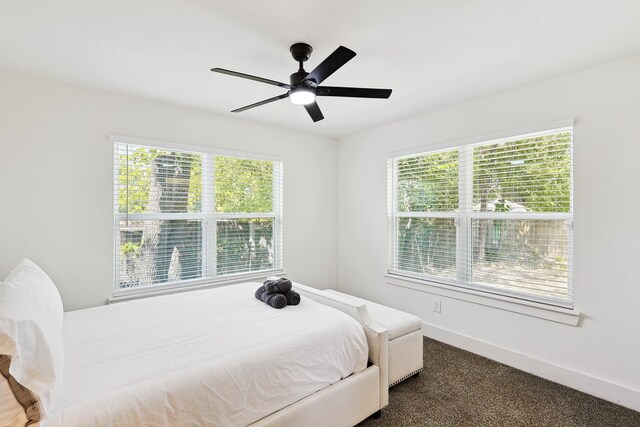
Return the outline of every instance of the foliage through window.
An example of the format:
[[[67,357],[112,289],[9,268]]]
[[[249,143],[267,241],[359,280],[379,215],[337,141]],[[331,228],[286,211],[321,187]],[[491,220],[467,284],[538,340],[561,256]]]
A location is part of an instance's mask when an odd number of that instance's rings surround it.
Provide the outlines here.
[[[573,296],[571,281],[572,219],[572,127],[549,131],[389,159],[389,218],[390,246],[389,271],[393,274],[407,275],[447,284],[565,306],[572,306]]]
[[[151,286],[184,285],[233,275],[282,269],[282,164],[278,161],[238,157],[208,153],[115,142],[115,250],[116,290],[137,289]]]

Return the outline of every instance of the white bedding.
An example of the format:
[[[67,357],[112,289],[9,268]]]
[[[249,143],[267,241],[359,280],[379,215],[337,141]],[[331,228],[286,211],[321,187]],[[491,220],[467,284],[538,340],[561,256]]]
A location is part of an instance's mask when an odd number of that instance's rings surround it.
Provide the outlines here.
[[[250,283],[215,289],[158,297],[65,313],[63,330],[65,344],[65,370],[61,395],[54,405],[52,416],[42,426],[75,426],[212,425],[229,426],[250,424],[339,380],[366,368],[368,351],[366,338],[360,324],[345,314],[303,297],[299,305],[276,310],[255,299],[254,291],[260,284]]]

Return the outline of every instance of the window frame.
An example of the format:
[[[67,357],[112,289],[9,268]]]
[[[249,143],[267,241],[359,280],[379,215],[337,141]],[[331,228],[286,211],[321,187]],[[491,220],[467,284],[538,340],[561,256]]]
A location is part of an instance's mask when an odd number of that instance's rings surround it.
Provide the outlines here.
[[[422,291],[422,285],[430,285],[436,294],[447,295],[463,293],[468,295],[459,299],[468,300],[486,305],[487,300],[495,300],[499,308],[504,308],[505,303],[513,302],[517,306],[525,305],[538,309],[546,307],[553,311],[560,309],[571,317],[580,315],[574,308],[575,300],[573,277],[573,199],[574,195],[573,176],[573,137],[570,148],[570,210],[564,213],[528,212],[473,212],[473,167],[459,167],[458,172],[458,210],[451,212],[399,212],[397,198],[398,172],[397,163],[399,159],[444,151],[457,150],[459,164],[471,164],[474,147],[528,138],[553,132],[574,131],[574,119],[566,119],[462,140],[449,141],[445,143],[389,153],[387,157],[388,254],[386,276],[389,284]],[[568,277],[567,290],[569,296],[567,302],[473,283],[471,279],[470,263],[466,254],[472,253],[472,233],[473,221],[479,219],[540,220],[562,220],[566,222],[568,234]],[[400,270],[397,265],[398,259],[398,227],[399,219],[407,217],[428,218],[453,218],[456,223],[456,280],[450,280],[446,278]],[[522,311],[512,307],[509,311]],[[563,323],[574,323],[571,319]]]
[[[208,147],[111,134],[109,140],[113,149],[113,227],[114,233],[113,284],[111,301],[123,300],[148,295],[171,293],[176,291],[228,285],[254,279],[261,279],[268,276],[284,274],[283,225],[283,206],[284,186],[283,177],[284,161],[281,157]],[[119,186],[119,163],[115,160],[119,153],[118,144],[127,144],[202,154],[202,175],[211,174],[211,180],[202,179],[202,213],[132,213],[124,214],[119,212],[118,198]],[[124,217],[131,220],[166,219],[202,220],[202,277],[169,283],[161,283],[131,288],[119,288],[120,264],[117,254],[121,245],[119,223]],[[272,161],[274,166],[273,177],[273,208],[271,212],[250,213],[236,212],[215,212],[215,192],[214,159],[217,155],[244,159]],[[227,274],[216,276],[217,262],[216,242],[217,221],[221,219],[250,219],[253,218],[273,218],[274,268],[268,269]]]

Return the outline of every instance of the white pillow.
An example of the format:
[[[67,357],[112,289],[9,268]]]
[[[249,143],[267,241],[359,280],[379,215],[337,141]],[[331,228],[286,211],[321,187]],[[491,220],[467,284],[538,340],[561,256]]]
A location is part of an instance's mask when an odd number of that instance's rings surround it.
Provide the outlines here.
[[[62,303],[56,288],[47,275],[32,262],[24,259],[7,278],[10,282],[0,283],[0,355],[5,355],[4,360],[10,357],[10,364],[7,375],[0,376],[0,381],[6,381],[11,386],[10,377],[23,388],[22,393],[33,396],[38,401],[30,408],[31,412],[28,417],[42,419],[48,414],[61,388],[64,360],[64,347],[62,335]],[[10,422],[10,419],[0,419],[0,426]]]
[[[37,265],[25,257],[9,274],[4,282],[8,283],[12,283],[32,289],[36,293],[42,304],[47,310],[56,323],[58,328],[62,330],[63,314],[63,305],[61,297],[57,288],[48,275]]]

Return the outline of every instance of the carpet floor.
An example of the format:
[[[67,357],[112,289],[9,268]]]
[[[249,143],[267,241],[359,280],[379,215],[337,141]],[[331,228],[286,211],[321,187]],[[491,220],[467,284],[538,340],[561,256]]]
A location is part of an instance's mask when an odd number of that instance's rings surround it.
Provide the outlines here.
[[[369,418],[358,425],[359,427],[410,426],[440,427],[495,426],[612,427],[640,426],[640,413],[510,367],[474,354],[424,337],[424,370],[417,377],[408,379],[392,388],[389,395],[389,404],[383,411],[380,419]]]

